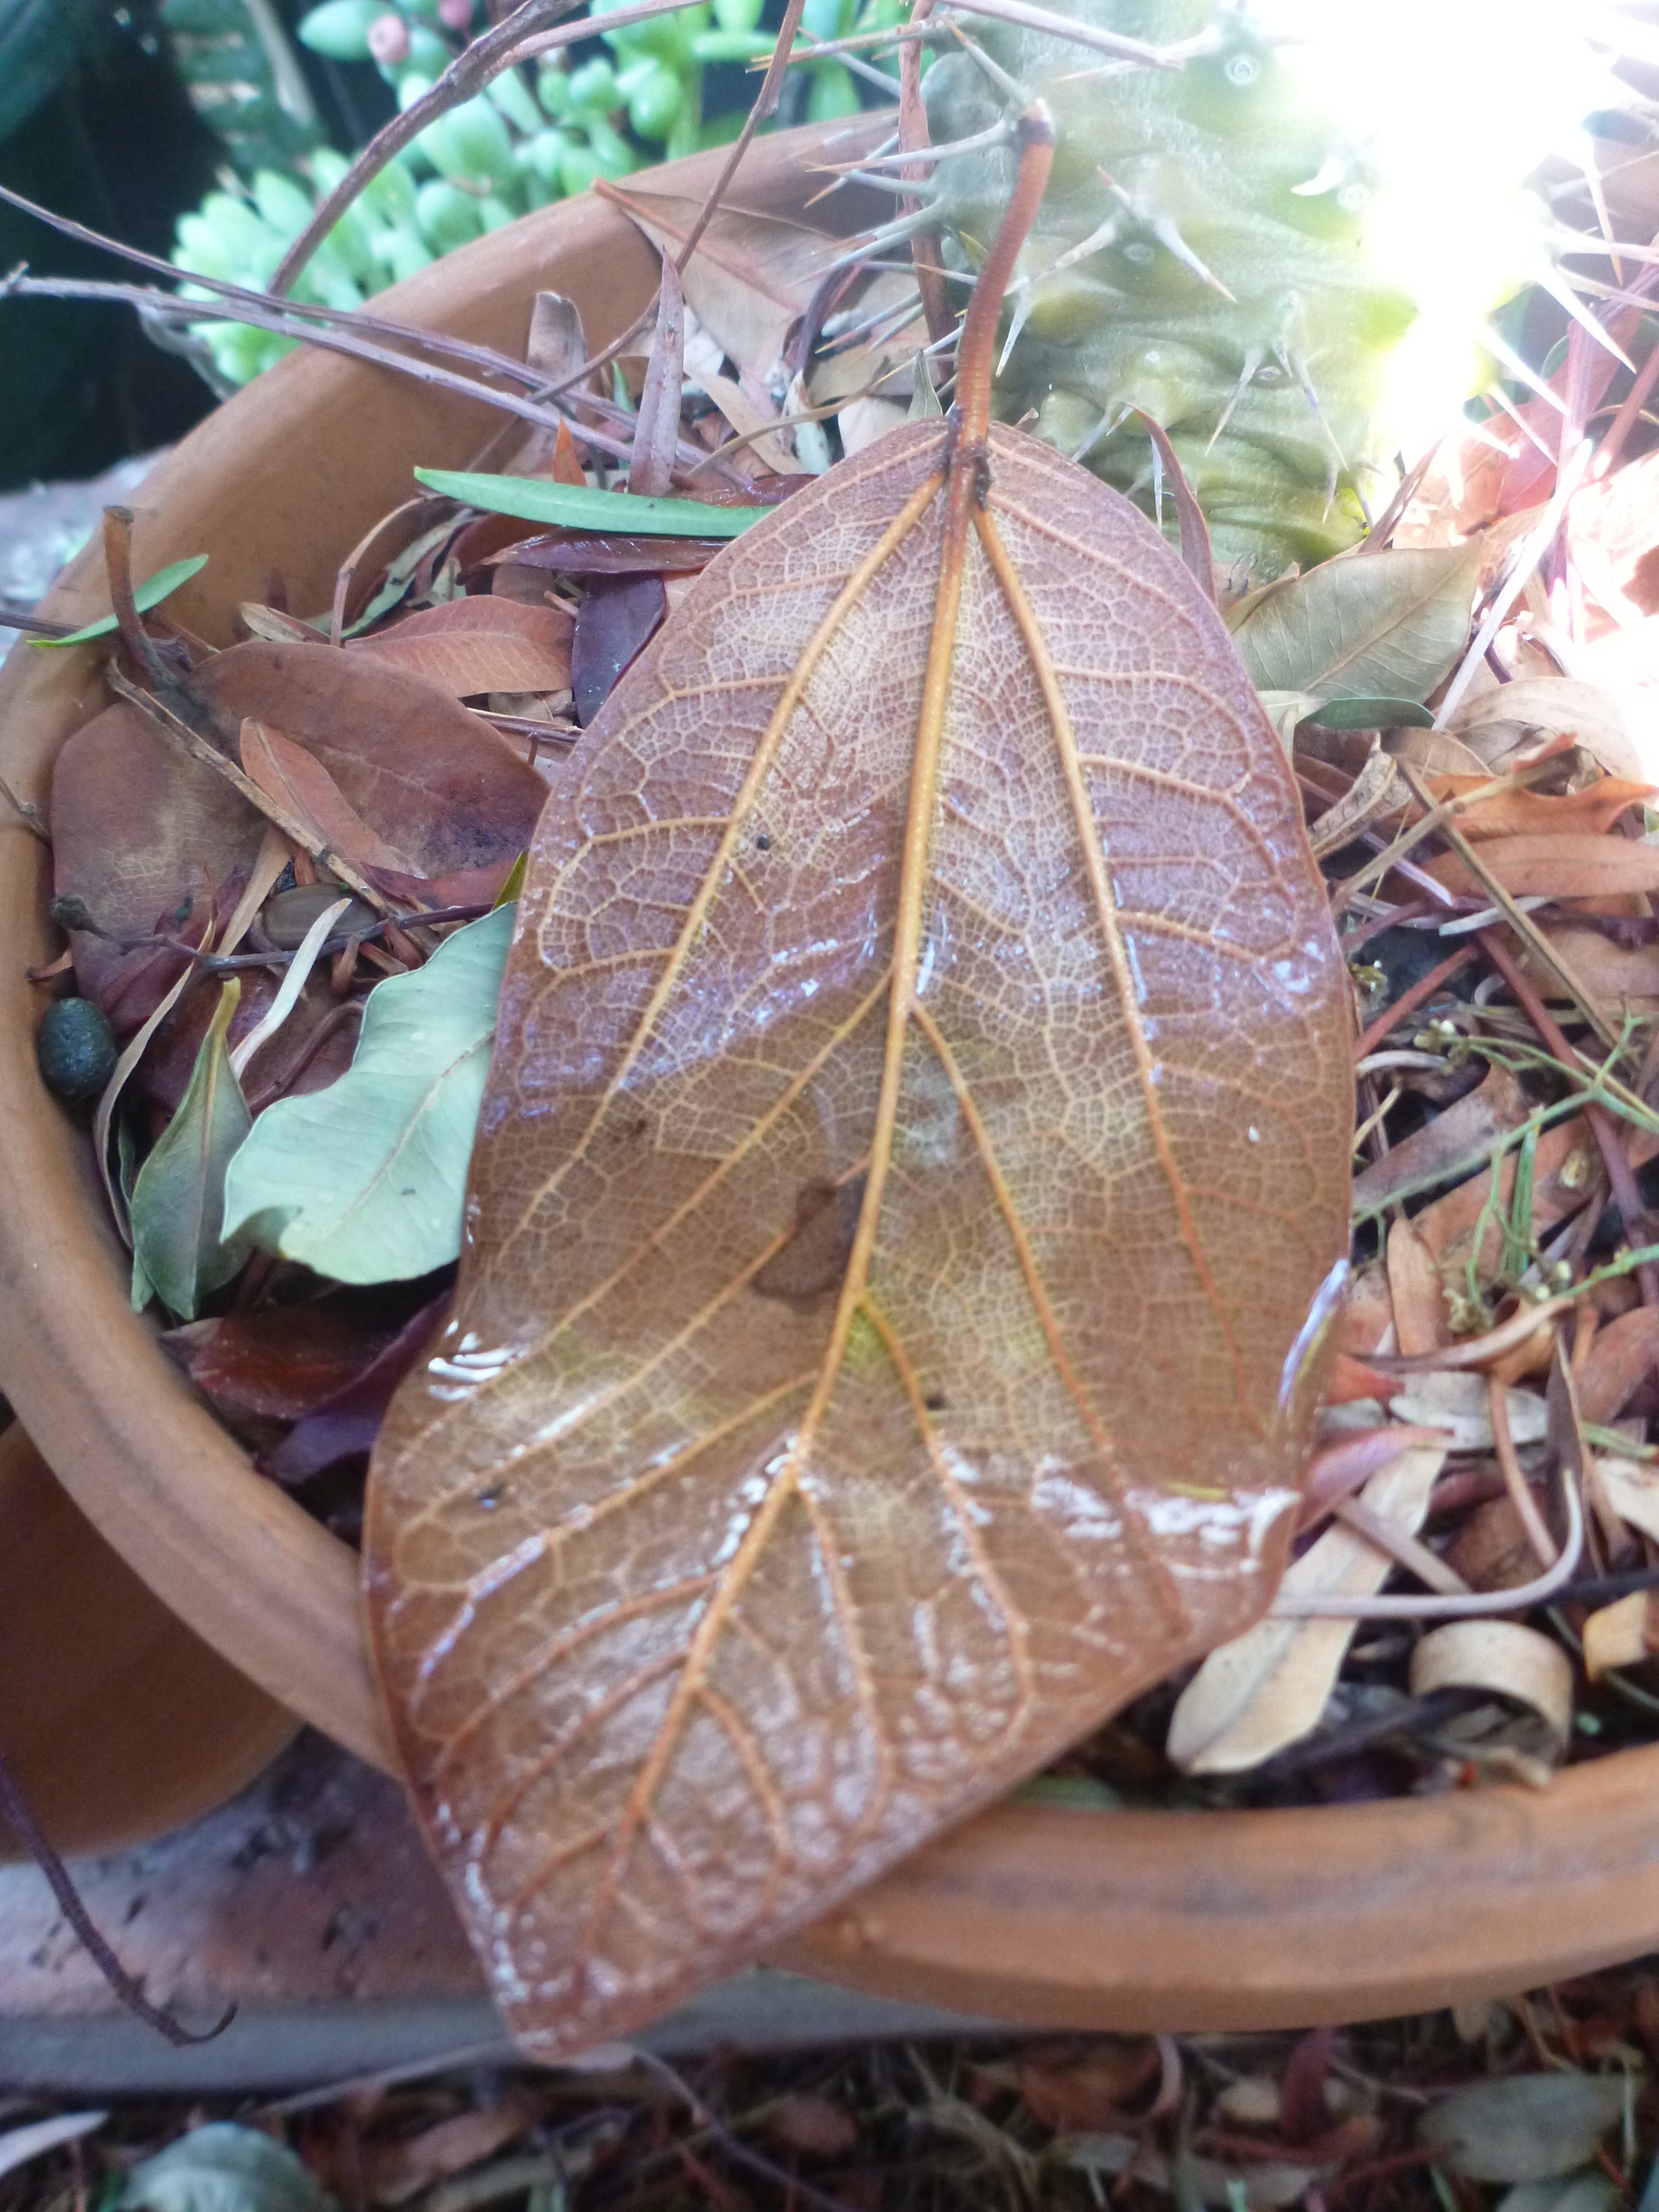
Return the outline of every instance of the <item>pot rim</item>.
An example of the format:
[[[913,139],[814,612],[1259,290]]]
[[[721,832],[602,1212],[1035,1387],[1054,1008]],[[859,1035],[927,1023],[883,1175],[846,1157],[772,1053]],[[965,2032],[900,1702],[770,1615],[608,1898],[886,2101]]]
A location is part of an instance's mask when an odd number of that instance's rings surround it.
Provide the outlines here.
[[[776,1963],[888,1993],[1045,2025],[1224,2028],[1341,2020],[1506,1992],[1659,1945],[1659,1745],[1570,1768],[1544,1793],[1516,1788],[1357,1806],[1205,1813],[1113,1813],[1105,1829],[1073,1809],[1007,1803],[939,1840],[777,1954]],[[82,1136],[39,1083],[33,1051],[35,1007],[22,968],[48,956],[44,849],[19,823],[0,822],[0,1128],[1,1385],[77,1503],[163,1600],[264,1688],[373,1764],[395,1767],[364,1633],[354,1555],[252,1466],[184,1382],[125,1298],[123,1262]],[[455,404],[335,356],[302,352],[219,408],[149,477],[135,498],[143,567],[178,556],[210,499],[303,503],[289,451],[296,426],[373,402],[378,447],[468,453]],[[410,321],[476,327],[544,282],[550,264],[603,271],[601,301],[619,329],[628,283],[647,289],[655,261],[619,210],[589,194],[540,211],[453,254],[382,298],[385,311]],[[0,765],[21,796],[43,798],[57,744],[105,702],[94,652],[35,653],[19,644],[0,675]],[[881,117],[781,134],[752,147],[730,204],[798,213],[804,156],[880,135]],[[264,558],[244,550],[187,586],[174,604],[191,626],[220,636],[237,600],[258,591]],[[99,556],[89,551],[64,572],[48,606],[76,620],[101,610]],[[649,174],[648,188],[702,196],[724,149]],[[378,499],[397,467],[370,459],[361,504]]]

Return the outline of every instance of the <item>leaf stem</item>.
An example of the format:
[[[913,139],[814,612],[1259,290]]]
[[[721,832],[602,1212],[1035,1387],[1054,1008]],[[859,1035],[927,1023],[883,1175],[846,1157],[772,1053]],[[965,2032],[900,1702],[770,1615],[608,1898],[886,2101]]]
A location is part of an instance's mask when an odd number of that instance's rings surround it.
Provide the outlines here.
[[[1056,133],[1052,114],[1041,101],[1033,101],[1019,118],[1014,133],[1020,150],[1019,168],[1008,206],[978,276],[964,322],[958,347],[954,416],[957,428],[957,445],[969,453],[983,448],[988,433],[996,336],[1004,294],[1046,190],[1053,161]]]

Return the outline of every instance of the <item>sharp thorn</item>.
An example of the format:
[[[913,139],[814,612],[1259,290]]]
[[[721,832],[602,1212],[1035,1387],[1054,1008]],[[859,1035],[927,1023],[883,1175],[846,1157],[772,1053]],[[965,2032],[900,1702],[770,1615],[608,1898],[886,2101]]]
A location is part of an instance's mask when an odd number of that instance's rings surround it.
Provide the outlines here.
[[[1564,417],[1567,410],[1564,400],[1489,323],[1478,325],[1477,334],[1483,344],[1517,381],[1527,387]]]
[[[1244,393],[1250,385],[1265,357],[1264,349],[1251,347],[1246,352],[1240,376],[1205,447],[1206,453],[1211,450],[1224,430]]]

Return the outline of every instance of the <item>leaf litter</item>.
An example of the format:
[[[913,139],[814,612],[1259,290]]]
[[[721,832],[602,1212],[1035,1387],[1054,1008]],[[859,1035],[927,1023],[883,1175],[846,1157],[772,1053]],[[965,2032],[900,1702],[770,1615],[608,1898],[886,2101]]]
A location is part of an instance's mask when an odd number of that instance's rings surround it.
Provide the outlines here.
[[[1367,1471],[1315,1486],[1279,1612],[1143,1694],[1054,1769],[1136,1803],[1273,1803],[1547,1781],[1551,1769],[1654,1734],[1659,1575],[1659,1122],[1649,1034],[1659,997],[1643,684],[1659,512],[1638,424],[1612,470],[1572,493],[1538,453],[1496,474],[1479,456],[1422,477],[1385,541],[1232,601],[1226,619],[1284,742],[1343,936],[1360,1058],[1354,1261],[1319,1435],[1326,1454],[1375,1436]],[[56,893],[79,985],[131,1051],[99,1126],[129,1160],[137,1286],[186,1325],[175,1346],[262,1462],[344,1528],[338,1469],[359,1463],[396,1383],[443,1320],[509,911],[490,912],[585,729],[654,636],[677,638],[671,593],[864,436],[859,407],[904,397],[890,273],[868,274],[873,335],[857,337],[857,265],[837,319],[816,306],[839,248],[826,232],[722,207],[637,354],[583,368],[578,324],[559,325],[576,372],[549,411],[532,474],[415,472],[427,493],[343,556],[334,610],[249,609],[250,642],[213,655],[164,619],[147,639],[138,620],[189,564],[132,590],[111,568],[121,696],[64,748],[52,798]],[[358,894],[261,1048],[245,1097],[232,1059],[269,1020],[300,944],[278,902]],[[317,1315],[346,1350],[322,1392],[264,1394],[251,1382]],[[659,248],[683,242],[699,211],[615,191]],[[844,1207],[815,1199],[795,1225],[819,1223],[834,1282]],[[641,488],[620,489],[615,461],[642,435]],[[386,1295],[416,1300],[391,1326]]]

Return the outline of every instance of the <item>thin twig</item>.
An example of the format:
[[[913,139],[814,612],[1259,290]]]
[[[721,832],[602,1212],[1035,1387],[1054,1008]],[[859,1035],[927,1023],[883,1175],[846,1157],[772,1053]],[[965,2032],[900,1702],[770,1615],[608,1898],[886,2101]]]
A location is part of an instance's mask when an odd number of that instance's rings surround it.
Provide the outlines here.
[[[683,273],[728,189],[743,157],[760,127],[777,110],[805,0],[788,0],[762,83],[727,160],[693,223],[676,260],[677,269]]]
[[[483,92],[505,70],[538,54],[594,35],[598,27],[588,17],[558,29],[539,29],[538,26],[562,24],[581,0],[527,0],[511,15],[472,42],[445,69],[427,92],[389,122],[372,139],[285,253],[271,280],[272,293],[286,294],[312,256],[359,195],[391,160],[439,117]],[[640,3],[615,10],[605,17],[605,30],[623,28],[691,4],[691,0],[639,0]]]
[[[170,2012],[153,2004],[146,1995],[142,1980],[129,1973],[93,1922],[60,1857],[46,1836],[7,1759],[0,1754],[0,1813],[35,1861],[70,1927],[121,2004],[176,2048],[208,2043],[224,2032],[236,2016],[237,2005],[232,2002],[217,2024],[204,2031],[188,2031]]]
[[[1488,1412],[1493,1435],[1494,1450],[1510,1503],[1541,1567],[1547,1570],[1554,1566],[1559,1554],[1540,1515],[1516,1451],[1509,1419],[1506,1385],[1496,1372],[1487,1374]]]
[[[49,847],[52,842],[48,826],[41,810],[36,805],[20,798],[3,777],[0,777],[0,796],[10,804],[29,830]]]

